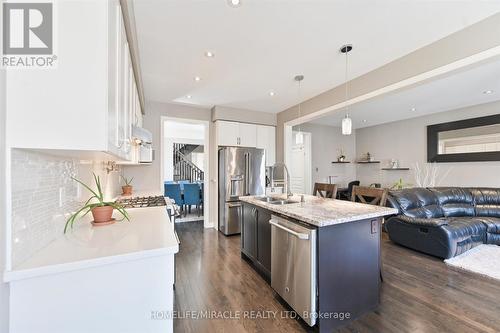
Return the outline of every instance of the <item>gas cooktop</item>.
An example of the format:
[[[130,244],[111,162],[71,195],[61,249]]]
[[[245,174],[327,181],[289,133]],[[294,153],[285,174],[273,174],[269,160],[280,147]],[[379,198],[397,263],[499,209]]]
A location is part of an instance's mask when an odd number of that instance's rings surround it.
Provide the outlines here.
[[[164,197],[162,196],[149,196],[147,197],[140,197],[124,198],[116,201],[120,204],[124,207],[127,208],[140,208],[147,207],[166,206],[166,202]]]

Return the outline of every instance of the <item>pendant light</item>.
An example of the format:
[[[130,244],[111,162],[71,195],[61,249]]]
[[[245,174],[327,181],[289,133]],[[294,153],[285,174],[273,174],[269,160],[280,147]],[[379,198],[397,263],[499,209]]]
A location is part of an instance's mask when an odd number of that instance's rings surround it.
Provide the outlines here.
[[[345,54],[345,101],[347,104],[348,98],[348,54],[352,49],[352,45],[350,44],[346,44],[341,47],[340,52]],[[346,114],[342,121],[342,134],[345,135],[351,135],[352,131],[352,120],[349,116],[348,111],[348,107],[346,104],[345,108]]]
[[[304,76],[302,75],[296,75],[294,79],[298,82],[298,89],[299,101],[299,105],[298,118],[302,117],[301,116],[301,82],[304,78]],[[295,144],[301,145],[304,141],[303,133],[301,132],[300,123],[299,126],[299,130],[295,137]]]

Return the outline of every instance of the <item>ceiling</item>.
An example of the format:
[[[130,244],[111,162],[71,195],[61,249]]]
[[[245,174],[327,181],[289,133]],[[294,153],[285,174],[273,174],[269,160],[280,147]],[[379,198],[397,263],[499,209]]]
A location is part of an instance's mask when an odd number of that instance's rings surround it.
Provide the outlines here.
[[[351,106],[349,112],[350,116],[353,120],[353,128],[361,128],[425,115],[500,100],[500,59],[484,64],[478,65],[463,71],[413,87],[375,98]],[[342,118],[346,115],[343,110],[338,110],[329,115],[310,121],[313,123],[340,127]],[[487,90],[491,90],[492,94],[484,94]]]
[[[268,112],[278,112],[336,86],[344,81],[344,58],[337,50],[348,41],[355,47],[350,54],[350,78],[359,76],[500,11],[500,1],[454,0],[442,1],[410,0],[291,0],[287,1],[243,0],[241,7],[231,8],[225,0],[134,0],[135,16],[140,59],[146,100],[170,103],[182,103],[206,106],[219,105]],[[305,75],[300,96],[293,78],[297,73]],[[209,58],[203,54],[207,51],[215,52],[215,57]],[[202,79],[196,83],[194,76],[198,76]]]

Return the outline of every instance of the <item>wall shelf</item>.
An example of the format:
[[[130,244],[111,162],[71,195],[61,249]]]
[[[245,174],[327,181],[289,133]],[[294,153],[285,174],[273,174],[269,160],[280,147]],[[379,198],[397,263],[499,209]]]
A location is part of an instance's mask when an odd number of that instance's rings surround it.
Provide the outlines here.
[[[352,162],[349,161],[333,161],[330,163],[335,164],[347,164]]]
[[[379,161],[358,161],[355,163],[360,164],[376,164],[381,162]]]
[[[410,168],[407,168],[403,167],[401,168],[382,168],[382,170],[390,171],[395,170],[399,170],[401,171],[406,170],[410,170]]]

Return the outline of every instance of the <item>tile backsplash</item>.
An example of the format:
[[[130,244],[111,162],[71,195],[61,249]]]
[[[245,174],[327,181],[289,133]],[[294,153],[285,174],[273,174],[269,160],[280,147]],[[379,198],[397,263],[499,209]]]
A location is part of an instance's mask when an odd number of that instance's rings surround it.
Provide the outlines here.
[[[119,176],[117,172],[108,173],[102,169],[102,161],[82,161],[76,158],[56,156],[31,150],[13,149],[11,154],[12,200],[12,264],[14,268],[55,239],[62,235],[64,226],[69,213],[73,212],[83,202],[88,198],[88,191],[70,178],[75,177],[87,183],[92,184],[92,171],[100,176],[103,186],[107,191],[106,196],[110,198],[118,195],[119,181]]]

